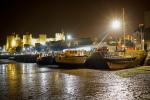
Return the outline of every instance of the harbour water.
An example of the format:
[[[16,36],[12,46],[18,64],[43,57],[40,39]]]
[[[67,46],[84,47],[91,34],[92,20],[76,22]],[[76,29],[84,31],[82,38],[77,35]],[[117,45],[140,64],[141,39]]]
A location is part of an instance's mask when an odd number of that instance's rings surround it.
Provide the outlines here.
[[[88,69],[84,68],[80,69],[69,69],[51,68],[51,66],[38,66],[37,64],[33,63],[11,63],[7,64],[0,64],[0,100],[25,100],[29,99],[36,100],[138,100],[136,99],[142,100],[146,100],[150,99],[150,74],[141,74],[130,77],[125,78],[115,75],[116,71],[109,71],[96,69]]]

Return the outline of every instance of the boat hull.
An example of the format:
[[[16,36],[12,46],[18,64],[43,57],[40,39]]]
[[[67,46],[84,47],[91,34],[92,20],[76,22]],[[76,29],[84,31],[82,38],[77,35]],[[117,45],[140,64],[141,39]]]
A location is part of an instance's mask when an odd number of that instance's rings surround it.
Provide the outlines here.
[[[54,57],[50,56],[45,56],[47,57],[42,57],[37,59],[36,63],[39,65],[56,65],[56,63]]]
[[[107,63],[109,67],[109,69],[115,70],[120,69],[132,68],[133,67],[140,66],[143,61],[144,59],[145,61],[145,56],[147,55],[141,55],[138,57],[125,58],[123,59],[124,58],[120,59],[106,59]]]
[[[84,57],[80,56],[72,56],[68,57],[55,57],[55,60],[58,65],[64,67],[62,66],[70,67],[68,66],[73,67],[74,66],[75,67],[84,66],[84,62],[85,63],[87,57],[83,56]]]
[[[18,62],[29,63],[36,63],[36,62],[38,55],[16,55],[14,58],[14,60]]]
[[[117,58],[105,58],[109,67],[109,69],[114,69],[114,70],[118,69],[122,69],[129,68],[135,66],[136,57],[120,58],[119,57]]]
[[[107,63],[109,67],[109,69],[115,70],[120,69],[124,69],[133,67],[137,66],[135,65],[135,61],[127,61],[125,62],[117,62],[119,63],[111,62],[107,62]]]

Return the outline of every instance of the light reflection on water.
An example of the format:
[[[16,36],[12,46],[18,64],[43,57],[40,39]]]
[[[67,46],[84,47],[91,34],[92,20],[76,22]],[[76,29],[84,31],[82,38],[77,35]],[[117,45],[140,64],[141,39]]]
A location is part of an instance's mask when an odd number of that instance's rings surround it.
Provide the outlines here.
[[[64,80],[64,84],[65,90],[63,90],[67,93],[72,94],[70,95],[75,95],[76,94],[77,95],[79,91],[78,92],[79,88],[78,90],[79,86],[77,86],[81,84],[79,84],[79,80],[78,77],[72,75],[66,76],[68,75],[63,76],[65,77]]]
[[[6,64],[0,65],[0,98],[7,99],[37,99],[42,98],[47,99],[51,98],[52,99],[86,99],[90,100],[91,99],[103,99],[107,100],[111,99],[115,100],[117,99],[124,100],[128,99],[129,100],[135,99],[134,95],[136,91],[134,91],[134,87],[139,88],[138,91],[143,90],[141,85],[140,88],[138,82],[132,87],[131,87],[134,81],[129,78],[121,78],[117,77],[112,73],[114,72],[88,69],[51,69],[47,67],[38,67],[36,64],[32,63],[18,63],[16,64]],[[147,88],[146,92],[150,92],[150,87],[142,86]]]

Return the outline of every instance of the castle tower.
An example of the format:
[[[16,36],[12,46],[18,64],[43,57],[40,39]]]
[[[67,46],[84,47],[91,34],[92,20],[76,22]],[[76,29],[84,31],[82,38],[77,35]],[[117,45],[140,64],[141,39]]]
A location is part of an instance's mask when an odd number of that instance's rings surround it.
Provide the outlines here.
[[[32,33],[31,35],[28,31],[24,36],[23,34],[23,46],[25,44],[32,45]]]
[[[65,40],[65,36],[63,31],[62,33],[56,33],[55,36],[55,41]]]
[[[46,43],[47,35],[45,34],[39,34],[39,40],[40,44],[44,45]]]
[[[13,35],[9,35],[7,36],[6,45],[6,49],[7,51],[12,48],[16,46],[15,36],[12,34]]]
[[[15,38],[16,42],[16,46],[18,46],[22,47],[22,41],[18,34],[17,33]]]

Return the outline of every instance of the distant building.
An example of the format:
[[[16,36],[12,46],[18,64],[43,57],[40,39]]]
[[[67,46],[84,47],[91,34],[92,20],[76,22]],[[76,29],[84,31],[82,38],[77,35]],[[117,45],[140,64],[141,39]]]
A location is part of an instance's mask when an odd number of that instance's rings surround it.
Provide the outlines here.
[[[150,28],[150,11],[148,11],[144,13],[144,23],[146,28]]]
[[[136,30],[136,35],[135,33],[136,38],[136,42],[135,40],[136,44],[136,48],[142,49],[145,50],[143,49],[148,50],[150,50],[150,11],[146,11],[145,13],[144,11],[144,23],[140,24],[139,25]]]
[[[150,11],[146,11],[144,14],[144,22],[145,26],[144,33],[145,45],[145,49],[150,50]]]
[[[56,33],[54,38],[47,38],[47,35],[45,34],[39,34],[39,38],[36,38],[32,37],[32,34],[28,32],[27,31],[24,35],[23,33],[23,38],[19,37],[19,35],[14,33],[10,35],[7,36],[6,46],[5,47],[6,51],[11,51],[15,48],[19,46],[22,47],[26,45],[36,46],[34,45],[38,43],[45,46],[46,42],[55,41],[62,41],[60,40],[64,41],[65,39],[65,37],[64,32],[60,33]]]
[[[55,41],[65,40],[65,36],[63,31],[62,33],[56,33],[55,36]]]
[[[7,41],[6,46],[6,50],[10,50],[8,49],[15,47],[16,43],[15,44],[16,40],[15,42],[15,36],[14,35],[11,35],[7,36],[7,38],[6,43]]]
[[[31,46],[32,42],[32,33],[31,35],[28,31],[27,33],[23,35],[23,45],[26,44],[30,44]]]
[[[149,28],[145,28],[144,34],[145,44],[145,48],[146,50],[150,50],[150,26]]]

